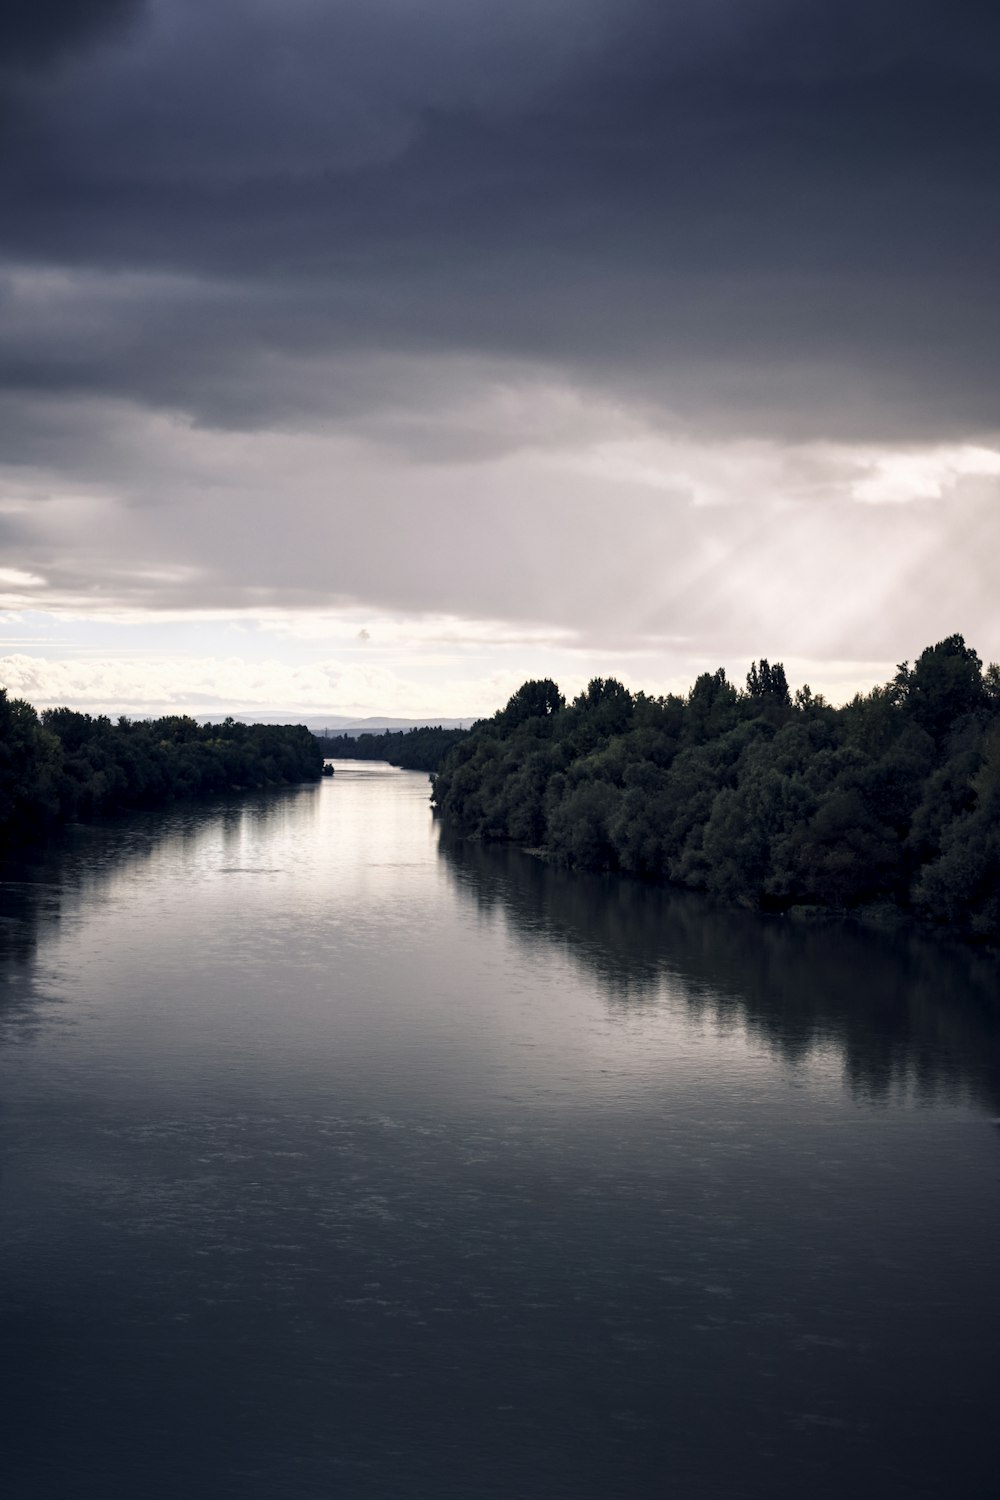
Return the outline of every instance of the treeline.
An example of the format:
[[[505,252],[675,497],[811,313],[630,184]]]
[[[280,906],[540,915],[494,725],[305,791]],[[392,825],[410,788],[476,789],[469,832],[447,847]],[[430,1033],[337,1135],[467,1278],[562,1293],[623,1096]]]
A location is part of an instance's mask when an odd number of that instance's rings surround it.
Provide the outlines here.
[[[202,726],[190,717],[172,716],[146,721],[90,715],[63,708],[44,710],[40,716],[28,702],[11,698],[0,687],[0,832],[23,833],[65,820],[87,819],[121,809],[153,807],[177,799],[319,779],[323,761],[312,734],[305,726],[247,725],[228,718],[223,724]]]
[[[686,697],[633,694],[617,681],[597,678],[569,705],[551,680],[527,682],[493,718],[480,722],[451,753],[435,779],[433,798],[443,817],[469,834],[536,847],[568,865],[670,881],[752,907],[774,910],[805,906],[852,910],[890,905],[974,939],[1000,941],[1000,673],[955,635],[923,651],[912,667],[905,662],[891,681],[835,709],[805,687],[791,695],[782,664],[755,662],[741,691],[721,671],[700,676]]]
[[[325,756],[337,758],[384,761],[404,769],[436,772],[451,749],[468,736],[470,731],[458,728],[448,729],[437,726],[415,728],[404,731],[387,731],[381,734],[363,733],[357,736],[341,735],[316,738]]]

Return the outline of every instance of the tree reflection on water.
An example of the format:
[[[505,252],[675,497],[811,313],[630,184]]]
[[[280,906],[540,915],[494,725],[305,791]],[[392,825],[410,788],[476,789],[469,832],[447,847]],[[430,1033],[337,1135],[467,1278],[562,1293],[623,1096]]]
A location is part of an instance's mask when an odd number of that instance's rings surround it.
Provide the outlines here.
[[[876,1100],[906,1088],[922,1098],[963,1096],[993,1111],[1000,1109],[1000,1016],[997,962],[980,953],[929,941],[913,930],[880,931],[845,922],[805,923],[736,911],[685,891],[649,886],[625,877],[569,872],[512,848],[463,840],[441,830],[439,849],[460,893],[484,912],[502,912],[521,942],[555,941],[600,980],[610,1006],[635,1006],[654,1001],[667,981],[693,1012],[725,1025],[737,1020],[789,1060],[802,1059],[819,1046],[835,1045],[842,1054],[846,1081],[854,1093]]]

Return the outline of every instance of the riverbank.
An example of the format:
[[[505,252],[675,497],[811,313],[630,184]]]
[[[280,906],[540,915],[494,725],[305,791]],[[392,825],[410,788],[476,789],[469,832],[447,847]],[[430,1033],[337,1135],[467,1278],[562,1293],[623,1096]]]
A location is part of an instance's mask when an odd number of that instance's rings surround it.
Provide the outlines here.
[[[469,731],[461,728],[448,729],[438,726],[422,726],[407,730],[388,730],[381,733],[344,734],[315,736],[325,757],[365,761],[384,761],[401,769],[425,771],[432,774],[437,772],[451,750],[468,737]]]
[[[531,848],[572,868],[623,873],[704,892],[764,912],[827,911],[834,916],[892,912],[975,943],[1000,944],[1000,673],[955,636],[926,649],[911,668],[905,663],[891,682],[836,709],[805,687],[791,694],[781,664],[754,663],[744,691],[732,686],[721,671],[700,677],[686,697],[634,694],[614,680],[597,679],[570,705],[551,681],[526,683],[492,719],[483,721],[448,755],[434,782],[433,802],[450,826],[479,838]]]
[[[179,800],[319,780],[323,758],[310,731],[303,726],[240,723],[230,718],[220,725],[202,725],[190,717],[178,715],[149,720],[111,719],[60,708],[39,712],[25,701],[12,699],[0,688],[0,837],[29,837],[76,819],[86,821],[124,810],[162,807]]]
[[[891,902],[878,902],[854,908],[798,903],[783,907],[760,907],[744,901],[732,901],[716,896],[713,902],[720,912],[738,910],[769,920],[791,923],[801,927],[833,927],[840,925],[871,932],[894,933],[933,940],[938,947],[953,948],[957,953],[973,947],[989,960],[1000,956],[1000,942],[986,939],[978,939],[972,943],[962,934],[921,919],[918,915]],[[625,871],[608,869],[586,871],[574,866],[545,846],[512,845],[505,841],[508,848],[553,869],[602,876],[615,883],[632,883],[661,890],[665,893],[686,893],[705,897],[711,894],[668,880],[652,880]],[[457,837],[466,843],[495,846],[497,841],[486,840],[479,836],[458,833]]]

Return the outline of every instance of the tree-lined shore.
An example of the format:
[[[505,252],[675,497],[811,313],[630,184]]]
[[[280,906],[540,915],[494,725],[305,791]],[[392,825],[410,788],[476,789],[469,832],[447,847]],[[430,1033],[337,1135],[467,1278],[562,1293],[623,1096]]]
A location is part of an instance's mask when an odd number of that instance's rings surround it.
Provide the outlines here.
[[[0,834],[25,835],[69,820],[94,818],[119,810],[156,807],[178,799],[316,780],[321,774],[322,756],[310,731],[303,726],[246,724],[230,719],[219,725],[201,725],[187,716],[169,716],[151,720],[112,719],[61,708],[38,711],[24,700],[12,699],[0,688]]]
[[[384,761],[403,769],[437,772],[449,752],[468,736],[469,731],[461,728],[444,728],[440,726],[423,726],[405,730],[390,730],[380,733],[365,732],[355,736],[345,734],[316,737],[325,757],[371,761]]]
[[[721,671],[701,675],[686,696],[650,697],[609,679],[596,679],[569,705],[551,679],[526,683],[492,719],[482,721],[450,752],[434,782],[434,805],[451,825],[478,838],[516,842],[580,869],[618,870],[651,880],[668,881],[760,909],[821,908],[840,911],[905,912],[927,923],[978,941],[1000,942],[1000,673],[956,635],[924,650],[912,665],[903,663],[892,680],[836,709],[805,687],[792,694],[782,665],[756,661],[740,690]]]

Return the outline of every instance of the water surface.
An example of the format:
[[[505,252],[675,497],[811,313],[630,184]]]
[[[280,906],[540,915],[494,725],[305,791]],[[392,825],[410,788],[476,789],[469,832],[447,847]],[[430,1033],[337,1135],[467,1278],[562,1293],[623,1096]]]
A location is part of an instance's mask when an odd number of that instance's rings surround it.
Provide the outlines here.
[[[61,846],[4,865],[0,933],[0,1315],[3,1429],[0,1484],[9,1500],[306,1500],[443,1497],[996,1497],[994,1366],[1000,1328],[1000,1065],[996,965],[911,938],[758,919],[629,882],[567,875],[520,854],[440,838],[423,776],[346,762],[323,785],[76,831]]]

